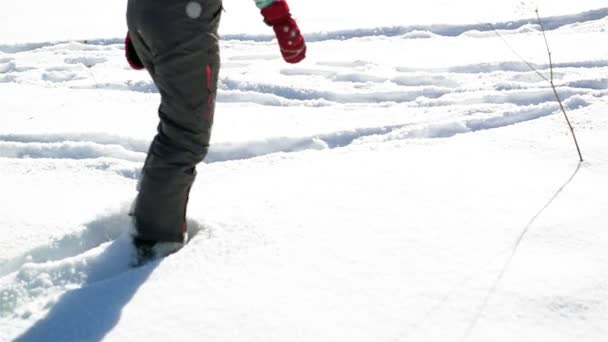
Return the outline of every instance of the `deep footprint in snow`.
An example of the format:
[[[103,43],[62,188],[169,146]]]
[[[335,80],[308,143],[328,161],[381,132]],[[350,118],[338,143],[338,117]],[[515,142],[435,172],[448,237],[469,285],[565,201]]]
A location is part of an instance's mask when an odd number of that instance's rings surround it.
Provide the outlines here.
[[[125,207],[121,212],[99,218],[85,225],[83,229],[75,233],[67,235],[59,239],[52,241],[46,245],[40,246],[24,253],[17,257],[9,260],[4,260],[0,265],[0,276],[4,276],[17,271],[27,264],[41,264],[50,263],[73,257],[79,255],[95,248],[107,242],[116,240],[124,233],[131,230],[131,220],[127,214],[128,210]]]
[[[2,301],[0,308],[0,317],[28,317],[32,311],[38,311],[51,305],[54,297],[58,294],[104,280],[121,273],[129,269],[133,253],[128,236],[125,235],[114,241],[104,243],[79,255],[58,260],[39,263],[26,263],[17,271],[0,279],[0,297]]]
[[[84,230],[64,237],[47,245],[36,248],[2,264],[0,275],[0,318],[9,317],[27,318],[34,312],[39,312],[52,307],[55,296],[68,291],[85,287],[110,279],[132,270],[136,260],[136,254],[132,242],[132,224],[126,207],[119,212],[99,218],[86,225]],[[188,219],[188,228],[190,240],[201,232],[208,229],[196,221]]]

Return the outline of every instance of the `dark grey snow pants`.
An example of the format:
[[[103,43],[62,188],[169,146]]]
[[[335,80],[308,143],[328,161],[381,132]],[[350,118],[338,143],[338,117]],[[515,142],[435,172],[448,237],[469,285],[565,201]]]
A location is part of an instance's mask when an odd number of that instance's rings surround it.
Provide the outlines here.
[[[196,165],[204,159],[208,151],[213,118],[220,60],[219,55],[218,28],[222,7],[222,0],[128,0],[127,22],[130,35],[136,51],[160,92],[161,102],[158,112],[160,121],[156,135],[151,144],[143,169],[133,213],[138,238],[144,240],[182,242],[186,232],[186,209],[190,190],[196,175]]]

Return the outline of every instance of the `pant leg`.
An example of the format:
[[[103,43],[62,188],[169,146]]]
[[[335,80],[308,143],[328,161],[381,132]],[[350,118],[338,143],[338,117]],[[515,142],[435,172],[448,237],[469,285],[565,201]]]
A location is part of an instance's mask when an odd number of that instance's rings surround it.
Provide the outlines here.
[[[129,0],[127,19],[134,46],[160,92],[161,100],[158,113],[160,120],[156,135],[152,142],[143,169],[133,215],[139,238],[147,240],[170,241],[182,241],[186,230],[185,219],[189,192],[196,175],[196,165],[204,159],[208,150],[212,126],[219,68],[219,47],[217,31],[222,8],[220,0]]]

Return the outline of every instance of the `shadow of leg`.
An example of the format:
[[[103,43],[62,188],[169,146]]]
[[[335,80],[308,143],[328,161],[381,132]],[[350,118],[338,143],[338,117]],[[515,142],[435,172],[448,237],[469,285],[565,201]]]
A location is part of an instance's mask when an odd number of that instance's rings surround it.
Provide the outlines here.
[[[129,302],[141,286],[160,263],[154,262],[140,268],[134,269],[129,268],[129,256],[133,252],[128,235],[115,241],[101,254],[95,260],[87,271],[87,281],[81,288],[70,291],[61,296],[45,318],[37,322],[27,331],[15,340],[18,341],[97,341],[102,340],[106,334],[112,330],[120,320],[122,310]]]

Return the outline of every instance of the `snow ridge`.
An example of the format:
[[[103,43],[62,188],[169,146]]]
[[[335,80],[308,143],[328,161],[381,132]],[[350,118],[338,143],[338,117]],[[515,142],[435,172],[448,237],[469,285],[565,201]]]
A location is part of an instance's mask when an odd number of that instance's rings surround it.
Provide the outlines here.
[[[308,42],[321,42],[331,40],[346,40],[359,38],[376,37],[380,36],[389,37],[397,37],[402,36],[407,39],[429,38],[435,36],[456,37],[471,32],[486,32],[492,35],[494,30],[516,31],[525,27],[532,27],[539,31],[537,18],[530,18],[513,21],[492,23],[493,28],[487,23],[460,25],[421,25],[405,26],[383,27],[364,29],[344,30],[332,32],[314,33],[305,35]],[[546,30],[555,30],[569,25],[601,20],[608,17],[608,7],[570,15],[556,16],[542,18]],[[232,40],[266,42],[274,40],[274,36],[268,35],[257,35],[234,34],[222,36],[226,40]]]

